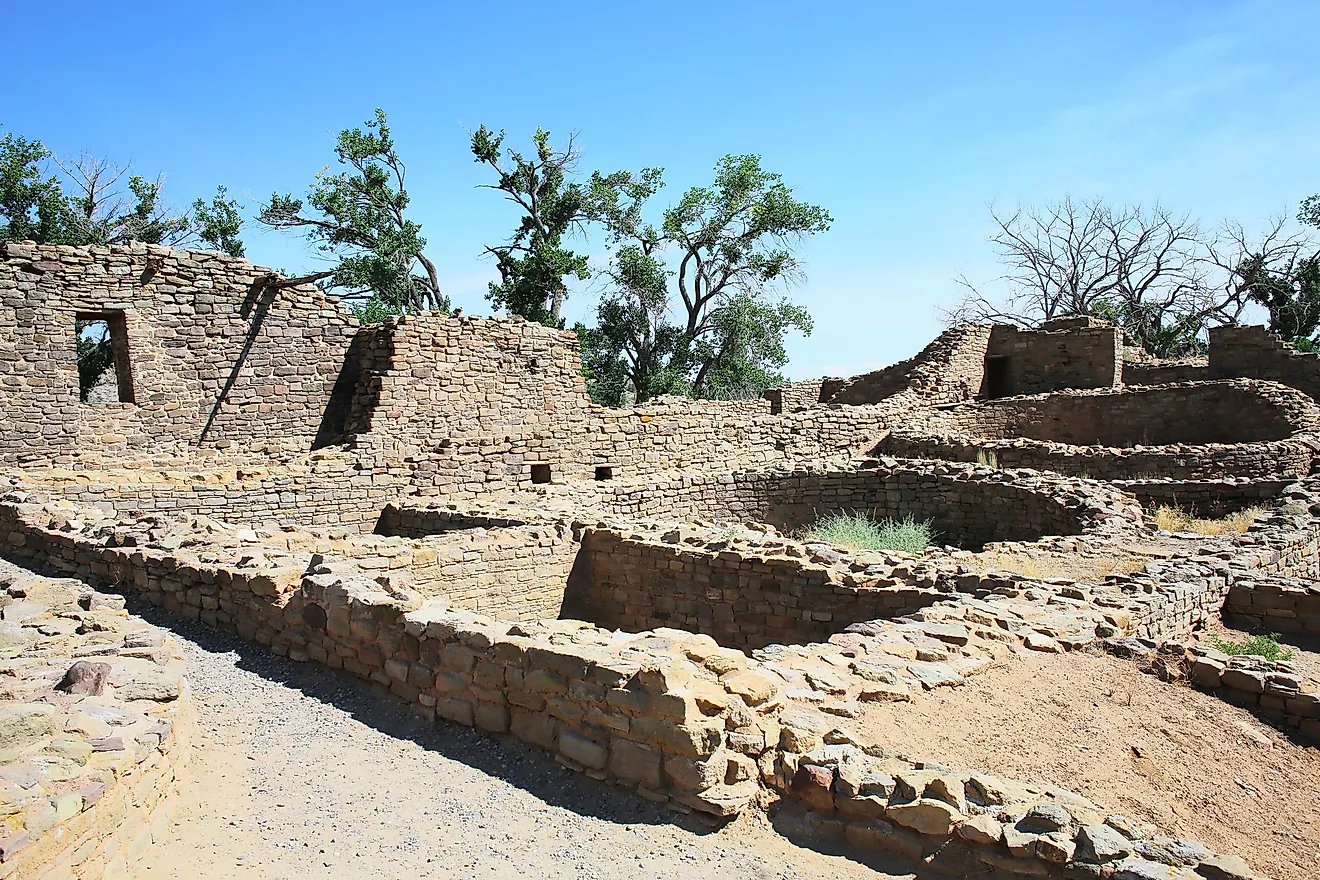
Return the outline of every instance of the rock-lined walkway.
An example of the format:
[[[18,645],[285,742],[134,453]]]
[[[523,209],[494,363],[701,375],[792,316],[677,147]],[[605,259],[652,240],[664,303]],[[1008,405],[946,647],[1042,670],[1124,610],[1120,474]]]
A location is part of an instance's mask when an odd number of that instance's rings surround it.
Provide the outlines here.
[[[873,878],[887,876],[854,860],[798,847],[752,816],[716,832],[701,819],[676,816],[625,792],[583,777],[517,741],[501,741],[456,725],[437,725],[412,715],[396,698],[375,693],[368,685],[317,665],[292,663],[228,635],[170,618],[153,618],[169,625],[184,643],[199,704],[199,735],[192,765],[182,785],[177,821],[140,867],[141,878],[398,878],[695,878]]]

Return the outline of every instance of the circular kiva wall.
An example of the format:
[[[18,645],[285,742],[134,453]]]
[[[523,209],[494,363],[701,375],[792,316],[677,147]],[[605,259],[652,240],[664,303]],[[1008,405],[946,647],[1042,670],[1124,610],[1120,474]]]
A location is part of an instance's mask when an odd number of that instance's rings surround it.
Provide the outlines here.
[[[1142,517],[1135,499],[1107,487],[1047,474],[1016,474],[979,467],[940,462],[867,462],[834,470],[758,471],[727,474],[699,474],[616,484],[599,489],[601,507],[614,514],[679,521],[707,520],[767,522],[786,532],[797,532],[829,513],[841,511],[864,513],[872,517],[931,521],[938,542],[975,550],[992,541],[1034,541],[1046,536],[1119,531],[1138,527]]]
[[[1310,397],[1277,383],[1248,380],[1220,380],[1118,389],[1072,391],[968,403],[927,412],[917,424],[898,427],[877,446],[876,451],[906,457],[985,462],[1002,467],[1045,469],[1097,479],[1135,479],[1153,477],[1196,479],[1218,476],[1265,477],[1308,473],[1317,447],[1313,434],[1320,428],[1320,409]]]

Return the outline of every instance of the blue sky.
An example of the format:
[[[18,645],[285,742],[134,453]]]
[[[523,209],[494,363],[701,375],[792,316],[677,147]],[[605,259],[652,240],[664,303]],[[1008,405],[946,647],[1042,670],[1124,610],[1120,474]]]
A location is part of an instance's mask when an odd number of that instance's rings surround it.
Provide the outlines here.
[[[537,126],[578,136],[585,170],[664,166],[668,185],[661,199],[708,180],[720,155],[755,151],[804,198],[832,211],[834,228],[803,245],[807,277],[792,293],[817,319],[814,335],[790,340],[790,376],[849,375],[910,356],[941,329],[938,309],[958,299],[957,273],[991,284],[997,274],[987,205],[1039,204],[1066,195],[1163,204],[1214,223],[1227,216],[1254,227],[1320,189],[1320,68],[1314,61],[1320,2],[905,3],[342,3],[91,3],[12,0],[6,4],[8,86],[0,100],[0,124],[63,153],[88,151],[132,162],[140,173],[167,172],[167,193],[181,204],[223,183],[251,210],[274,190],[300,192],[332,155],[333,136],[384,106],[408,167],[413,206],[452,300],[471,314],[490,311],[482,296],[494,270],[480,250],[508,233],[515,219],[468,152],[467,131],[483,123],[523,142]],[[254,262],[295,270],[316,267],[299,242],[274,232],[250,230],[245,237]],[[593,299],[587,290],[569,300],[569,321],[589,315]]]

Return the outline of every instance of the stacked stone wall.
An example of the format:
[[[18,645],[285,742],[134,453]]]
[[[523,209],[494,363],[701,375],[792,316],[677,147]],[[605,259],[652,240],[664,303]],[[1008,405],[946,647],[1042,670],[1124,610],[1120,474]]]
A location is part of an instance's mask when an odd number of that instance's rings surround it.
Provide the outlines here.
[[[1208,372],[1211,379],[1243,377],[1274,381],[1293,387],[1320,401],[1320,353],[1297,351],[1289,342],[1259,326],[1226,326],[1211,329]]]
[[[1157,385],[1180,382],[1205,381],[1211,379],[1207,360],[1193,360],[1147,361],[1123,361],[1122,379],[1123,385],[1138,386]]]
[[[746,651],[776,644],[822,643],[851,623],[903,616],[947,598],[937,590],[906,585],[891,578],[847,578],[833,568],[801,559],[757,556],[641,540],[607,529],[588,529],[583,537],[591,575],[571,592],[564,609],[567,616],[588,620],[602,626],[636,632],[668,627],[709,635],[722,645]]]
[[[1163,506],[1184,510],[1202,518],[1218,518],[1253,507],[1263,507],[1277,500],[1283,492],[1293,481],[1289,479],[1272,479],[1250,480],[1243,479],[1189,480],[1160,479],[1156,480],[1125,480],[1113,481],[1116,487],[1135,496],[1148,512]]]
[[[946,331],[914,357],[882,369],[845,380],[824,380],[819,400],[828,404],[843,405],[875,404],[905,392],[918,394],[928,403],[942,403],[975,397],[982,384],[983,365],[992,330],[985,325],[963,325]]]
[[[986,353],[987,367],[986,380],[979,389],[980,396],[993,397],[1034,394],[1070,389],[1108,388],[1122,383],[1121,333],[1115,326],[1082,320],[1049,322],[1036,329],[1025,329],[1007,325],[996,325],[991,329]]]
[[[343,359],[358,325],[351,315],[313,286],[279,287],[269,271],[223,255],[143,245],[83,248],[7,244],[0,253],[0,321],[7,329],[0,351],[0,457],[9,462],[72,459],[91,450],[145,450],[159,444],[302,436],[308,446],[317,434]],[[134,401],[99,405],[79,402],[75,318],[93,313],[122,317]]]
[[[773,470],[724,474],[699,474],[600,487],[598,504],[612,514],[672,520],[713,519],[729,522],[758,521],[791,531],[807,527],[829,512],[858,512],[876,519],[911,519],[932,524],[938,542],[973,548],[991,541],[1035,540],[1045,535],[1075,535],[1092,526],[1091,511],[1109,505],[1121,507],[1124,502],[1101,487],[1084,488],[1077,483],[1037,475],[1020,480],[1014,475],[980,468],[921,462],[870,463],[869,467],[784,471]]]

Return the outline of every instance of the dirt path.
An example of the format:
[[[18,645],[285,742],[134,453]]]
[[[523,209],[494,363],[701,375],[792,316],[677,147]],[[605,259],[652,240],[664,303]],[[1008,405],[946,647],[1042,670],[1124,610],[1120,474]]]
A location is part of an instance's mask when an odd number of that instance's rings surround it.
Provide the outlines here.
[[[984,769],[1003,776],[1061,785],[1083,793],[1104,808],[1155,823],[1224,852],[1243,855],[1253,867],[1278,880],[1313,880],[1320,875],[1320,749],[1295,744],[1245,711],[1187,687],[1169,685],[1139,671],[1134,664],[1102,655],[1033,655],[974,677],[964,687],[933,691],[906,704],[886,704],[854,722],[860,734],[916,757],[932,758],[956,768]]]
[[[499,741],[453,725],[435,725],[408,713],[401,703],[351,678],[308,664],[294,664],[206,628],[152,615],[185,640],[202,730],[168,840],[151,851],[137,875],[146,878],[448,878],[758,878],[883,878],[857,861],[796,846],[758,820],[743,819],[716,832],[700,821],[662,811],[638,797],[568,771],[543,754],[515,742]]]

